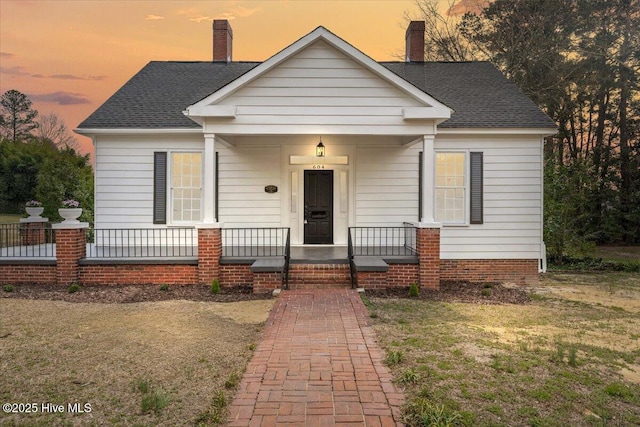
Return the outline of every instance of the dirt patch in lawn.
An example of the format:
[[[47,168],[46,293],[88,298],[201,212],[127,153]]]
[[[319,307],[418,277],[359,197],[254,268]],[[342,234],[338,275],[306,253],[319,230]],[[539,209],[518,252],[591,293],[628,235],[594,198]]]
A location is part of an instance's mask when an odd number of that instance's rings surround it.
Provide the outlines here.
[[[219,294],[212,294],[209,286],[201,285],[170,285],[166,288],[155,285],[82,285],[79,291],[70,294],[68,286],[36,284],[15,285],[12,292],[0,292],[0,297],[11,298],[47,300],[58,300],[77,303],[129,303],[172,300],[204,301],[213,302],[227,302],[271,299],[271,293],[252,293],[251,287],[223,288]]]
[[[414,417],[406,420],[408,426],[419,425],[415,420],[434,415],[436,408],[439,416],[459,419],[456,425],[475,426],[504,425],[640,425],[640,315],[640,278],[637,274],[618,272],[596,273],[554,273],[542,275],[540,286],[515,289],[527,294],[530,302],[523,304],[485,303],[476,293],[484,288],[477,284],[472,305],[455,295],[430,299],[388,298],[364,298],[383,349],[402,355],[401,362],[390,365],[397,384],[404,389],[410,403],[405,413]],[[465,295],[469,287],[465,285],[457,295]]]
[[[611,273],[607,275],[595,273],[590,274],[584,273],[550,273],[545,275],[541,286],[530,289],[535,293],[543,296],[583,303],[590,305],[621,309],[634,313],[640,313],[640,275]]]
[[[412,297],[412,299],[444,302],[462,302],[480,304],[525,304],[531,300],[524,287],[519,287],[507,286],[497,283],[489,283],[485,284],[460,281],[452,281],[450,282],[442,282],[439,290],[421,289],[417,297]],[[409,298],[409,288],[391,288],[389,289],[367,289],[365,292],[367,296],[379,298]]]
[[[0,399],[4,402],[31,402],[64,405],[65,414],[42,413],[28,414],[0,413],[0,425],[195,425],[200,422],[211,423],[219,416],[220,398],[229,402],[260,337],[262,326],[275,300],[258,300],[223,303],[208,301],[168,300],[126,304],[117,304],[89,303],[1,298],[0,303],[0,367],[3,379],[0,385]],[[76,403],[91,404],[91,414],[70,414],[67,405]]]

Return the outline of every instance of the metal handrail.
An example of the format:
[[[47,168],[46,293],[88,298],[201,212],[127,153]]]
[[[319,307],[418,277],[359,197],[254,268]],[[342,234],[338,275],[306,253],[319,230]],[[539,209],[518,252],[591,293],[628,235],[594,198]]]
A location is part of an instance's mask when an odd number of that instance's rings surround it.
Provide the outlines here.
[[[282,274],[282,285],[283,289],[288,290],[289,288],[289,275],[290,253],[290,228],[287,228],[287,235],[285,249],[285,263],[284,268]]]
[[[416,241],[416,227],[413,225],[407,226],[406,225],[393,227],[349,227],[349,236],[354,256],[413,256],[417,254]]]
[[[197,257],[197,229],[186,228],[137,228],[115,229],[92,229],[87,234],[87,258],[141,258],[174,257]]]
[[[352,289],[357,287],[357,277],[355,273],[355,267],[353,251],[353,246],[351,234],[351,230],[349,228],[348,233],[348,254],[350,273],[351,285]]]
[[[254,257],[285,256],[286,241],[289,233],[289,228],[279,227],[267,227],[263,228],[226,228],[222,229],[223,256],[228,257]]]
[[[51,228],[51,224],[46,222],[35,222],[33,223],[22,223],[0,224],[0,258],[6,257],[17,258],[50,258],[56,256],[55,243],[55,231]]]

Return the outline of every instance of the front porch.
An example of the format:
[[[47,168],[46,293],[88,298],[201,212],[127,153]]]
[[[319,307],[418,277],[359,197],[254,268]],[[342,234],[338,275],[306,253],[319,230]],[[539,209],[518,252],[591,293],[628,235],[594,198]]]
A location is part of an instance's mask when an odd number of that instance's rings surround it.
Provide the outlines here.
[[[290,247],[290,228],[229,228],[208,227],[175,229],[89,229],[81,225],[65,228],[55,227],[55,242],[47,259],[36,256],[33,248],[44,244],[35,240],[10,248],[4,248],[0,257],[0,269],[6,272],[2,282],[11,283],[38,282],[42,280],[23,274],[34,265],[47,266],[42,274],[46,283],[147,284],[195,283],[208,284],[217,279],[222,287],[252,287],[255,292],[266,292],[277,288],[322,287],[361,287],[406,286],[419,282],[418,271],[420,259],[415,235],[420,234],[414,226],[386,227],[358,227],[349,229],[349,246],[329,245],[307,245]],[[388,266],[390,278],[381,281],[379,269],[375,269],[375,280],[370,280],[369,270],[360,268],[358,259],[376,259]],[[411,270],[412,274],[392,278],[397,264],[403,270]],[[15,252],[25,254],[21,257],[6,257]],[[437,281],[426,286],[438,288]]]
[[[349,245],[290,246],[290,228],[225,229],[218,226],[178,229],[88,230],[85,225],[79,224],[65,228],[65,224],[55,224],[50,235],[29,231],[30,240],[12,240],[11,246],[6,246],[4,239],[0,253],[0,284],[41,283],[64,285],[76,284],[196,284],[209,285],[216,279],[222,287],[249,287],[255,292],[268,292],[278,288],[324,287],[405,288],[414,282],[424,288],[439,289],[440,280],[465,280],[483,282],[509,281],[522,284],[537,279],[537,260],[522,259],[506,260],[479,259],[465,260],[440,259],[440,228],[407,224],[396,227],[352,227],[347,230]],[[52,249],[44,256],[36,250],[44,246]],[[27,232],[18,230],[18,236]],[[238,240],[238,233],[244,236]]]

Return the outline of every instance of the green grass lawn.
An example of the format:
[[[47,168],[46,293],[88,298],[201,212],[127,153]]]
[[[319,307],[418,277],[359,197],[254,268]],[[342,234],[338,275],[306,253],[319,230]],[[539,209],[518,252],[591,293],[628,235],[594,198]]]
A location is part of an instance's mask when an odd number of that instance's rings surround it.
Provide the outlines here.
[[[18,223],[20,218],[22,218],[22,216],[21,215],[11,214],[0,214],[0,224],[13,223]]]
[[[640,246],[600,246],[596,248],[596,256],[605,260],[612,261],[623,261],[621,262],[630,261],[640,261]]]
[[[555,273],[546,275],[541,284],[532,294],[533,301],[525,305],[485,305],[373,298],[365,300],[397,384],[405,390],[407,401],[405,410],[407,426],[640,426],[640,278],[639,274],[618,272],[594,274]]]

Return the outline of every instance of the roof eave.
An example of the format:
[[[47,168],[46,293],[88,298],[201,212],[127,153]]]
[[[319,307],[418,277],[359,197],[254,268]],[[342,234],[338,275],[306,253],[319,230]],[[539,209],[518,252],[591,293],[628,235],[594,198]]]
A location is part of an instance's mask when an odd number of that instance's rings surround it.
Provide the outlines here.
[[[78,134],[89,137],[97,135],[118,135],[135,134],[146,135],[162,133],[163,134],[202,134],[202,128],[76,128],[72,130]]]

